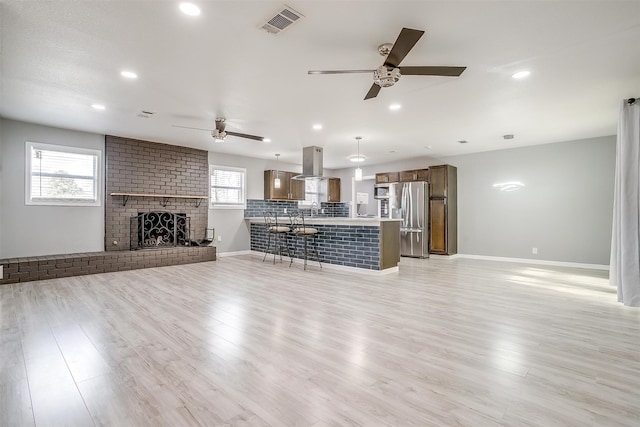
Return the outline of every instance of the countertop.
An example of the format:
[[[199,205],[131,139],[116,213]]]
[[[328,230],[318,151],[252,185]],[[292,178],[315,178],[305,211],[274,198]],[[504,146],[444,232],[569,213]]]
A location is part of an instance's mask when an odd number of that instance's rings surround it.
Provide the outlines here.
[[[398,222],[402,219],[377,218],[367,217],[352,218],[350,217],[305,217],[304,220],[305,224],[321,224],[332,225],[330,224],[342,225],[379,226],[381,222]],[[244,219],[254,223],[265,223],[264,217],[245,217]],[[278,216],[278,223],[289,223],[289,219],[286,215],[282,217]]]

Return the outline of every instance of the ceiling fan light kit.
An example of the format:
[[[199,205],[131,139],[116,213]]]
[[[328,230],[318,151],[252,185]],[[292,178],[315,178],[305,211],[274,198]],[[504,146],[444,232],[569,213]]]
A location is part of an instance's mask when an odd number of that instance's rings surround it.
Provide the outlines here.
[[[211,135],[215,142],[224,142],[227,136],[232,136],[264,142],[268,142],[272,141],[269,138],[253,135],[236,132],[228,131],[226,129],[226,119],[223,117],[218,117],[215,121],[215,129],[212,130],[185,126],[172,125],[174,127],[190,129],[211,131]]]
[[[378,48],[379,53],[385,57],[384,64],[373,70],[314,70],[308,71],[308,74],[339,74],[362,73],[373,73],[373,84],[365,96],[365,100],[375,98],[382,88],[393,86],[399,80],[402,75],[427,76],[443,76],[456,77],[460,76],[466,67],[454,66],[417,66],[399,67],[402,61],[415,45],[425,32],[425,31],[406,28],[403,28],[394,44],[387,43],[381,44]]]
[[[392,86],[399,80],[401,76],[399,68],[388,68],[383,65],[374,70],[373,76],[374,78],[374,83],[381,87],[388,87]]]

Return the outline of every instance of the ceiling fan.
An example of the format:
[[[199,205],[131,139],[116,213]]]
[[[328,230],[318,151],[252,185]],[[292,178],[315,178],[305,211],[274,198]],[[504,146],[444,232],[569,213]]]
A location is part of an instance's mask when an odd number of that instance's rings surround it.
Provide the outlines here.
[[[378,47],[379,53],[386,58],[383,64],[374,70],[322,70],[308,71],[308,74],[337,74],[360,73],[373,73],[373,78],[374,82],[364,99],[365,100],[376,97],[380,91],[382,87],[389,87],[394,85],[399,79],[403,75],[442,76],[449,76],[456,77],[460,76],[467,67],[453,66],[406,66],[400,67],[400,63],[415,45],[425,32],[425,31],[406,28],[403,28],[394,44],[388,43],[383,44]]]
[[[236,132],[228,131],[226,129],[226,119],[223,117],[219,117],[215,119],[215,129],[208,129],[175,125],[172,126],[174,127],[199,130],[210,131],[212,136],[216,142],[224,142],[227,136],[234,136],[258,141],[265,142],[271,141],[267,138],[259,136]]]

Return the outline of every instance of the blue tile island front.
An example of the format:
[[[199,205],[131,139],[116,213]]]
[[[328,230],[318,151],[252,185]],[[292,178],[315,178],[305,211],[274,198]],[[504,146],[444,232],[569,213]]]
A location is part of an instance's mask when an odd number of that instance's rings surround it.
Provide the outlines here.
[[[318,249],[320,261],[324,263],[371,270],[381,270],[396,269],[400,258],[399,254],[400,246],[400,220],[392,220],[373,218],[317,217],[305,218],[305,225],[318,229]],[[268,235],[263,217],[247,217],[246,220],[250,222],[251,242],[251,251],[266,252]],[[294,246],[294,236],[287,236],[287,242],[292,251]],[[284,225],[289,223],[288,216],[284,215],[278,221]],[[299,253],[293,257],[300,258]]]

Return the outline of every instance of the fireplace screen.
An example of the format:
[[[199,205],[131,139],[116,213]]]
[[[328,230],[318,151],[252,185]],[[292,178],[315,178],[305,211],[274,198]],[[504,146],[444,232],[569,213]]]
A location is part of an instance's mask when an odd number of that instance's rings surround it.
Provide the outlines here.
[[[188,246],[190,243],[189,233],[190,225],[190,218],[183,213],[159,212],[143,212],[131,218],[131,249],[155,248],[181,246]]]

